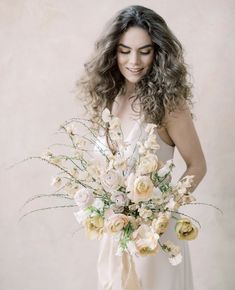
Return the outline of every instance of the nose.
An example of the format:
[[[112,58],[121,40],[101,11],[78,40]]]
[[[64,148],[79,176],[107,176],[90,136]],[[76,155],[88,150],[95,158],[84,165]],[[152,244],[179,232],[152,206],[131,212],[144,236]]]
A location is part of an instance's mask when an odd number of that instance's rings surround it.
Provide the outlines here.
[[[133,65],[133,67],[138,65],[140,60],[139,59],[138,53],[136,52],[131,52],[130,54],[129,63],[132,67]]]

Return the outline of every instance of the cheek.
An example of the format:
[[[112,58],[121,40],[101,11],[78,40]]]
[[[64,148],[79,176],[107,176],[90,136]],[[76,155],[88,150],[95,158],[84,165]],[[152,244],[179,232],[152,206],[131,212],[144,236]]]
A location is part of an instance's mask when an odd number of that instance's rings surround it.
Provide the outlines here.
[[[119,55],[118,54],[117,60],[118,66],[121,66],[125,64],[126,63],[126,59],[125,56]]]
[[[153,57],[155,56],[152,55],[148,57],[145,61],[146,66],[151,66],[153,62]]]

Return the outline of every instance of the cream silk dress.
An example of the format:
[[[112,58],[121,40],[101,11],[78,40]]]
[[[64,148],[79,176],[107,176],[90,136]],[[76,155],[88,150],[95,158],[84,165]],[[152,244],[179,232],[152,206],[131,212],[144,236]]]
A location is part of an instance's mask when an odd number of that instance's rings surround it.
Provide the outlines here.
[[[98,280],[98,286],[97,290],[193,290],[193,282],[188,242],[178,240],[174,231],[174,221],[172,221],[164,235],[160,238],[162,242],[169,240],[180,247],[183,258],[183,260],[178,266],[172,266],[169,261],[167,254],[161,251],[154,256],[140,257],[131,256],[127,254],[121,256],[115,255],[117,250],[117,242],[114,237],[106,234],[99,241],[99,252],[97,264]],[[128,117],[124,120],[126,132],[123,130],[125,140],[131,144],[126,153],[128,157],[132,157],[136,154],[135,146],[137,141],[145,138],[146,134],[144,130],[145,124],[143,118],[135,119]],[[156,129],[157,138],[160,148],[157,152],[158,158],[164,162],[173,158],[174,152],[174,147],[167,144],[162,140]],[[100,137],[100,141],[99,146],[106,147],[106,142],[104,137]],[[102,154],[97,154],[97,159],[98,157]]]

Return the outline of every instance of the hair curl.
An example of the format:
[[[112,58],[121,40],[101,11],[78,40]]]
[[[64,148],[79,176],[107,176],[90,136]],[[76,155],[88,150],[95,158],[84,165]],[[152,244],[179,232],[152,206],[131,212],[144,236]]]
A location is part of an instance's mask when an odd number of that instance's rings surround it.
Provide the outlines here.
[[[102,110],[106,107],[111,108],[116,96],[125,91],[125,80],[119,70],[117,63],[117,47],[119,39],[122,33],[128,30],[128,28],[137,26],[147,31],[151,38],[154,45],[154,56],[152,65],[148,73],[141,78],[135,87],[135,99],[132,104],[138,99],[139,100],[141,112],[143,112],[145,121],[157,124],[160,126],[164,125],[163,119],[167,110],[169,113],[183,107],[184,104],[192,105],[192,85],[186,77],[190,75],[187,70],[187,66],[184,61],[182,45],[169,28],[162,17],[152,10],[142,6],[136,5],[132,5],[118,12],[106,25],[103,32],[95,44],[95,50],[93,55],[89,61],[84,65],[85,71],[81,78],[76,83],[78,90],[78,97],[84,101],[86,110],[92,115],[93,120],[100,120]]]

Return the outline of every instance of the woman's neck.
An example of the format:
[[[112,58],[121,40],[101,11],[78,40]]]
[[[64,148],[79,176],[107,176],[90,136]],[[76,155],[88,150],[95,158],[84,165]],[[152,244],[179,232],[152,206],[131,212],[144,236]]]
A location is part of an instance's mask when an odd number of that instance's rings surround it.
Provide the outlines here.
[[[132,96],[135,92],[135,85],[134,83],[126,82],[125,84],[124,93],[124,97],[127,97],[128,98]]]

